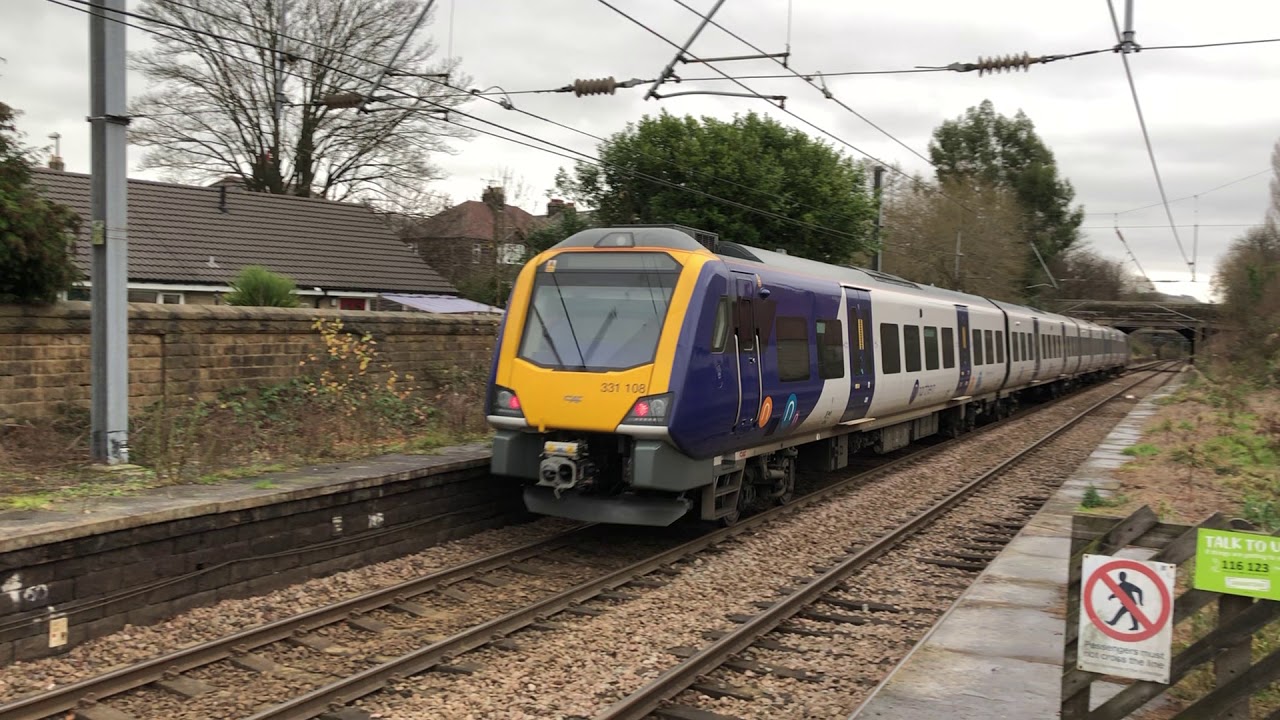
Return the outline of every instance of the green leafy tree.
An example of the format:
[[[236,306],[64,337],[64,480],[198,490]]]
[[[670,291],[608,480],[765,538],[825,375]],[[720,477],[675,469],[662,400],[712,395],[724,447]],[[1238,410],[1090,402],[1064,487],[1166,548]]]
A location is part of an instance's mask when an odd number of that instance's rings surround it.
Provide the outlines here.
[[[1024,239],[1033,242],[1047,259],[1064,253],[1079,241],[1084,209],[1072,205],[1075,194],[1071,183],[1059,176],[1054,155],[1035,131],[1032,121],[1021,111],[1011,118],[997,113],[991,101],[985,99],[981,105],[969,108],[962,117],[944,122],[935,129],[929,148],[931,160],[938,166],[937,174],[939,181],[956,180],[983,185],[994,185],[1012,191],[1020,204],[1023,216],[1021,227]],[[1038,267],[1038,263],[1029,256],[1029,267]]]
[[[74,239],[79,226],[79,218],[71,208],[43,199],[32,183],[31,164],[19,142],[14,122],[15,112],[6,104],[0,102],[0,303],[37,304],[55,302],[59,292],[69,289],[80,276],[72,257]]]
[[[229,305],[250,306],[297,307],[298,301],[295,292],[295,283],[291,278],[271,271],[263,266],[246,266],[231,283],[232,291],[226,294],[223,299]]]
[[[873,207],[862,167],[825,144],[769,118],[752,113],[726,121],[711,118],[677,117],[664,112],[657,117],[646,117],[609,138],[597,151],[604,167],[579,162],[567,184],[578,201],[597,210],[596,220],[601,226],[628,223],[676,223],[718,233],[721,238],[769,249],[782,248],[795,255],[823,261],[843,262],[867,246]],[[697,190],[811,225],[802,226],[699,195]],[[646,178],[657,178],[677,187],[661,184]]]

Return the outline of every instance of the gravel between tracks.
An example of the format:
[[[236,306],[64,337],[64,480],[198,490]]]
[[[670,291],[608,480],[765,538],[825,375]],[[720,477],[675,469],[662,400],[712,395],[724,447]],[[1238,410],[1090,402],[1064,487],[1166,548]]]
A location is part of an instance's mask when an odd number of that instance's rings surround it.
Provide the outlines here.
[[[540,633],[524,632],[515,636],[521,651],[485,649],[466,655],[466,661],[481,666],[474,674],[461,677],[431,673],[400,682],[391,691],[372,696],[359,704],[379,718],[502,718],[511,720],[588,717],[658,675],[675,661],[665,650],[676,646],[704,646],[706,630],[731,628],[727,614],[758,612],[752,601],[774,598],[796,576],[811,576],[813,565],[846,554],[850,546],[867,542],[997,463],[1115,389],[1119,381],[1094,387],[1012,425],[998,428],[842,495],[775,522],[712,553],[698,554],[664,587],[650,590],[598,617],[581,619],[557,618],[563,629]],[[857,680],[837,677],[828,691],[842,708]],[[909,568],[917,577],[964,578],[966,574],[928,565]],[[1096,443],[1115,420],[1084,423]],[[813,705],[795,717],[831,717],[836,708]],[[896,647],[904,653],[910,641],[887,638],[879,659]],[[872,660],[856,642],[846,652],[861,660]],[[1065,476],[1079,459],[1055,464]],[[790,710],[772,709],[767,717],[791,717]],[[1122,401],[1114,416],[1122,416],[1133,403]],[[776,683],[778,678],[756,677],[761,686]]]
[[[408,556],[315,579],[260,596],[222,601],[210,606],[195,609],[161,623],[144,627],[126,627],[121,631],[78,646],[64,655],[32,661],[18,662],[0,669],[0,703],[34,692],[45,691],[136,662],[230,634],[354,596],[555,535],[571,527],[574,523],[548,518],[525,524],[484,531]]]

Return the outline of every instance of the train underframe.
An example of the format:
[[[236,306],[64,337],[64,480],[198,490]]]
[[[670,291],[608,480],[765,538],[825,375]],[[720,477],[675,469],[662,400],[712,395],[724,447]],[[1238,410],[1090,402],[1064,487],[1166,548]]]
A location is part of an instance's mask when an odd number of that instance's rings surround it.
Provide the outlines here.
[[[876,429],[831,433],[821,439],[802,442],[798,438],[756,450],[710,459],[689,458],[660,438],[636,438],[618,434],[553,431],[542,434],[500,429],[494,440],[493,472],[527,479],[523,497],[530,512],[593,522],[664,526],[685,518],[731,525],[743,516],[792,499],[797,470],[828,472],[847,468],[850,457],[860,452],[891,453],[929,436],[955,437],[1014,413],[1023,405],[1055,399],[1078,386],[1114,376],[1117,371],[1102,371],[1088,375],[1044,383],[1010,393],[994,393]]]

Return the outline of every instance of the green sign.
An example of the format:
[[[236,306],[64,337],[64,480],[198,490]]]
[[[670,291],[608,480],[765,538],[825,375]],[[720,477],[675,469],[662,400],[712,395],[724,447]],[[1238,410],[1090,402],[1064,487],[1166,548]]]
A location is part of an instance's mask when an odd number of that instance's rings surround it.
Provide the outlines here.
[[[1200,590],[1274,600],[1280,600],[1280,537],[1249,533],[1199,528],[1197,534],[1196,566],[1193,587]]]

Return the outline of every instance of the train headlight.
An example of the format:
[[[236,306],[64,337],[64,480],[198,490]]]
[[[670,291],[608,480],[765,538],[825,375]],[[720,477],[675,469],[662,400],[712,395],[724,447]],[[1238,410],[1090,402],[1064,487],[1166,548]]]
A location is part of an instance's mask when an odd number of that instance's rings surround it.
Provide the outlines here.
[[[660,395],[650,396],[638,399],[634,404],[623,420],[623,424],[666,425],[668,421],[674,397],[672,392]]]
[[[505,387],[494,386],[490,410],[493,415],[524,418],[520,401],[515,392]]]

